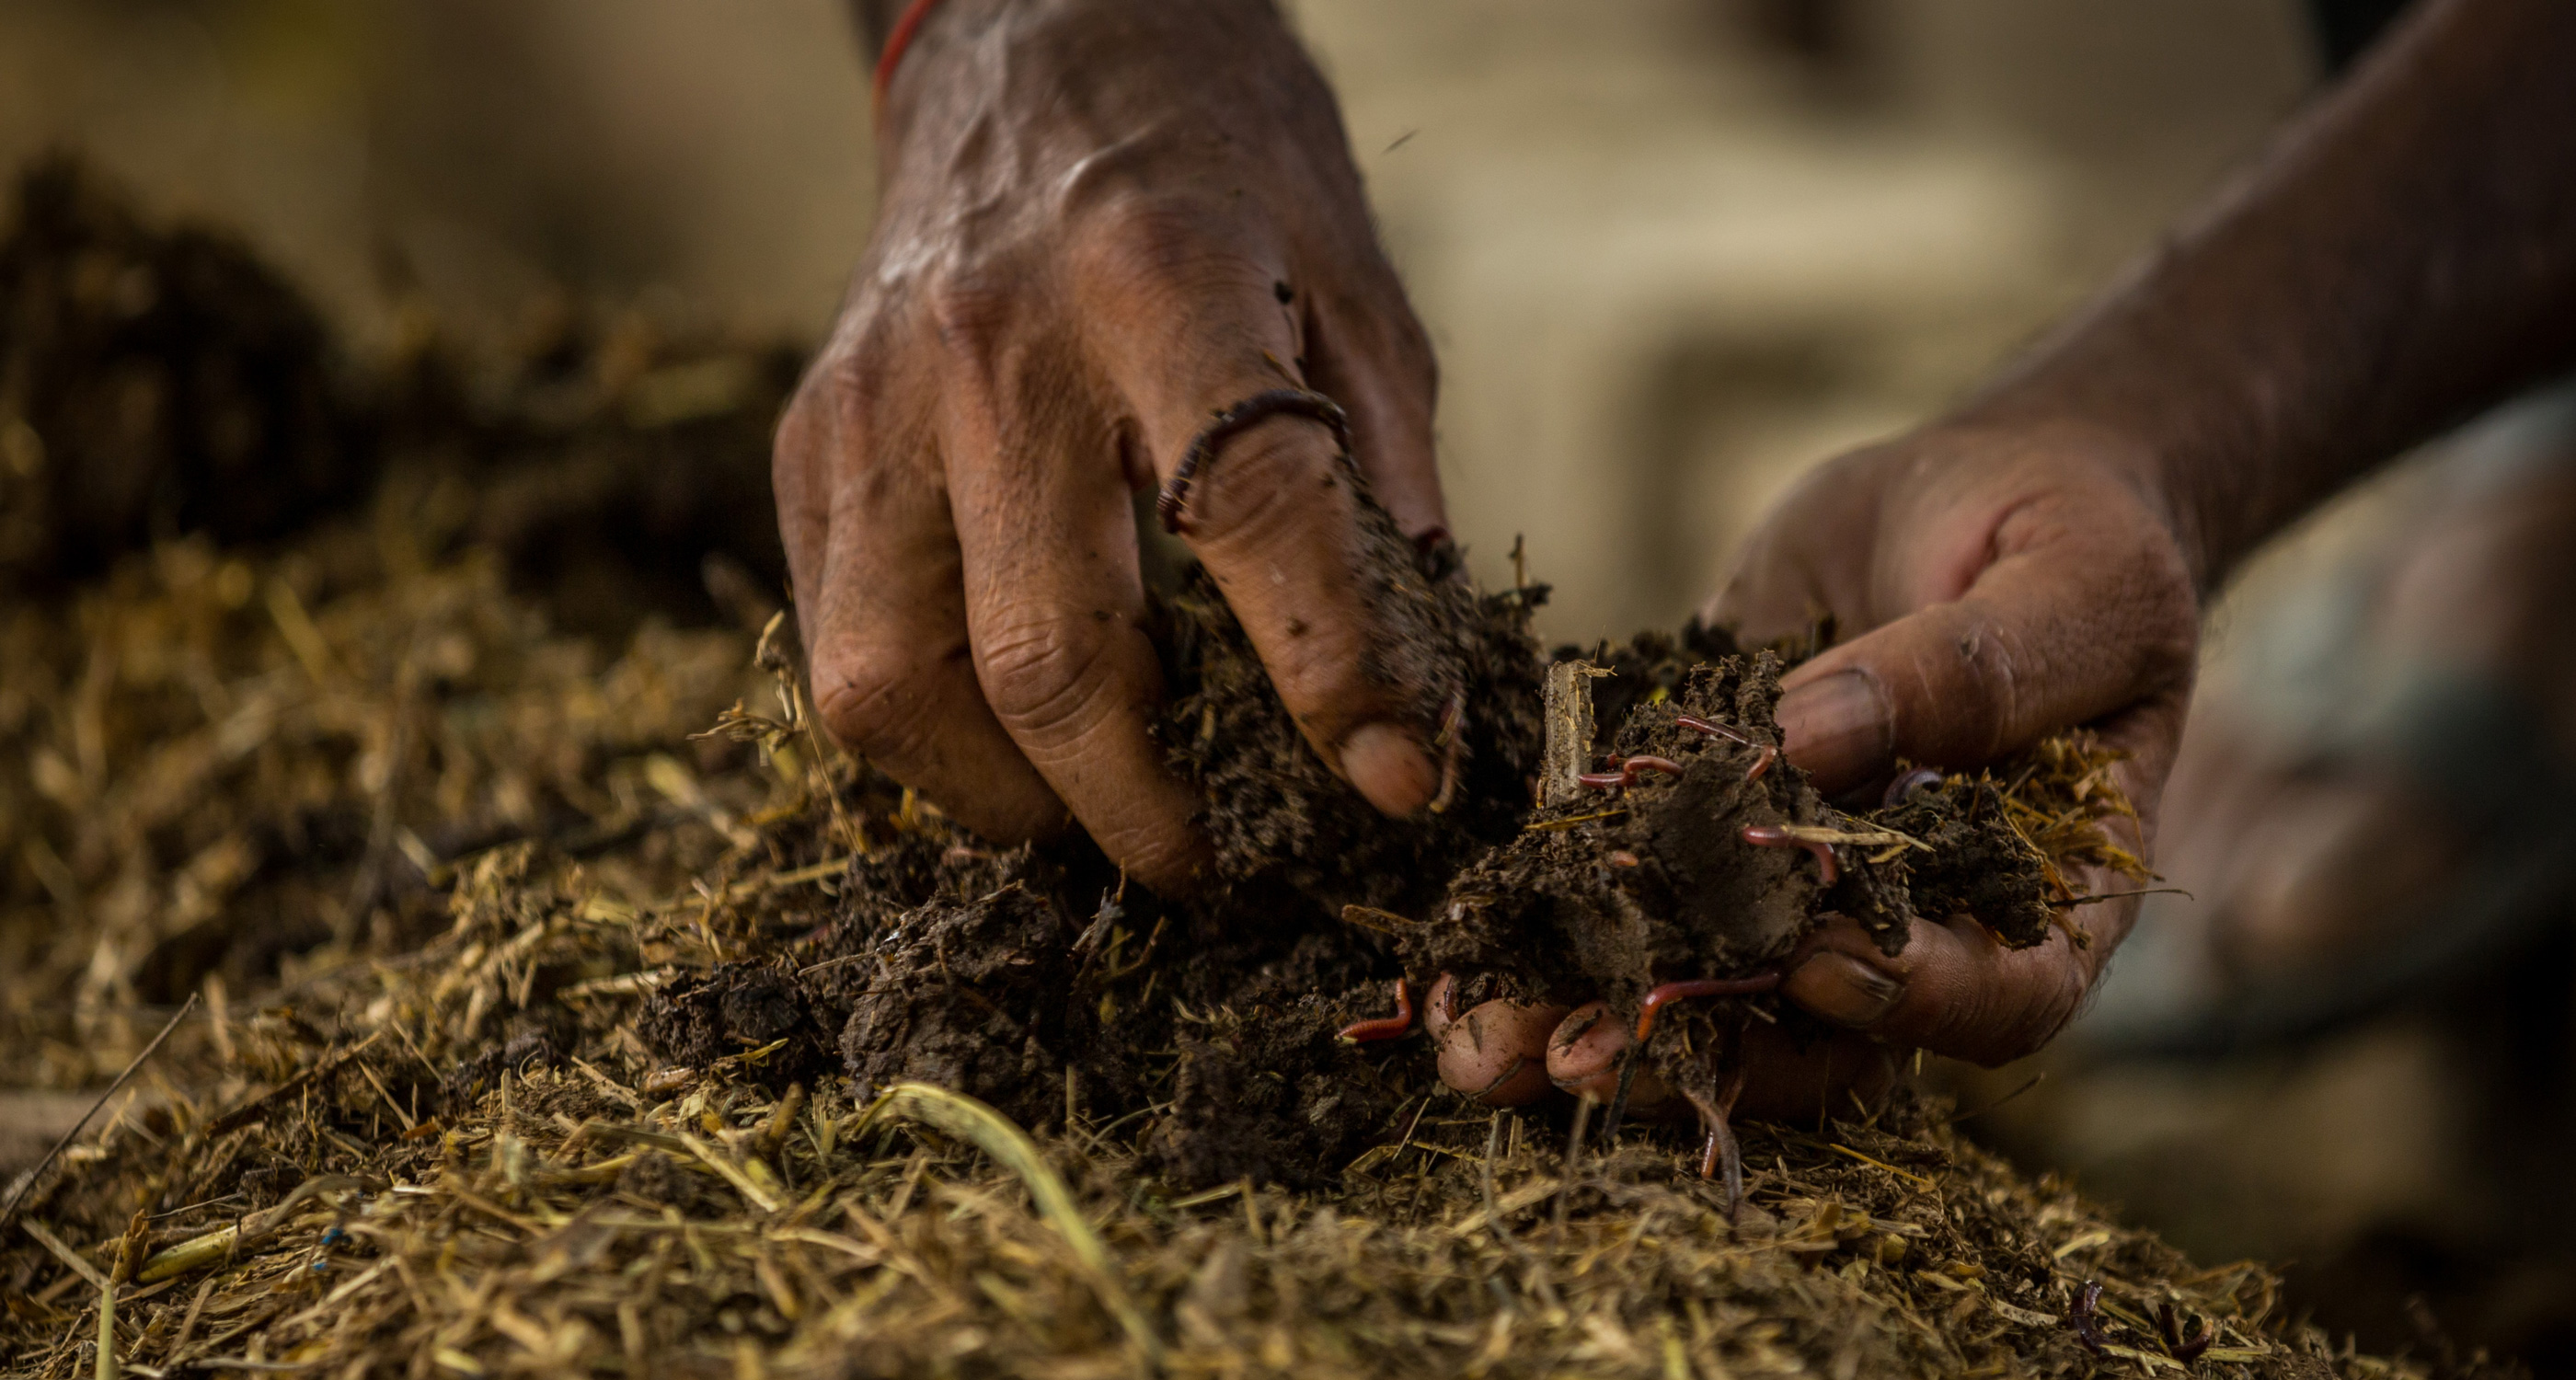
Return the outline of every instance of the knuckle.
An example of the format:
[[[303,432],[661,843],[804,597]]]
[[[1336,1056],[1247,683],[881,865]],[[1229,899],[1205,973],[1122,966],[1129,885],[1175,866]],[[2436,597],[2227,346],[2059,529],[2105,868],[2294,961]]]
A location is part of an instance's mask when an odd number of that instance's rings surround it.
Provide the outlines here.
[[[1289,545],[1315,550],[1316,542],[1312,529],[1325,483],[1339,483],[1324,431],[1315,424],[1292,418],[1273,418],[1232,438],[1201,477],[1191,497],[1195,545],[1246,554]]]
[[[888,391],[891,350],[883,338],[883,327],[873,324],[843,331],[810,365],[793,391],[773,433],[773,467],[781,467],[863,449],[874,417]]]
[[[1019,623],[1000,630],[983,641],[980,657],[984,693],[999,720],[1015,736],[1046,743],[1077,735],[1089,723],[1093,705],[1109,682],[1105,672],[1109,644],[1081,620],[1045,619]]]
[[[1016,306],[1026,295],[1014,275],[992,269],[953,267],[938,274],[921,287],[921,308],[940,342],[951,354],[980,359],[986,356],[1012,318]]]
[[[1132,191],[1107,200],[1093,213],[1082,242],[1089,265],[1120,285],[1147,292],[1166,293],[1234,279],[1256,271],[1241,247],[1242,229],[1225,211],[1197,196],[1185,193]]]
[[[846,748],[872,758],[899,763],[912,761],[930,731],[917,690],[934,668],[908,653],[890,652],[869,653],[846,647],[827,647],[815,657],[816,710],[827,731]]]

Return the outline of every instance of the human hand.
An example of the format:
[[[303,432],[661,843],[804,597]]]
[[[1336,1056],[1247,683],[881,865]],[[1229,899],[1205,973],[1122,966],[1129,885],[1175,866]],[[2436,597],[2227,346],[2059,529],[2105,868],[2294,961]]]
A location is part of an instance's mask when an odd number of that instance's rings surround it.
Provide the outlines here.
[[[1132,495],[1167,478],[1220,410],[1275,389],[1311,389],[1347,411],[1351,453],[1373,496],[1417,540],[1444,525],[1431,441],[1432,352],[1376,239],[1331,94],[1267,3],[1229,0],[1182,6],[1139,0],[952,0],[933,11],[896,71],[883,119],[880,214],[835,331],[782,420],[774,453],[775,488],[820,717],[833,735],[982,835],[1005,842],[1045,835],[1077,818],[1109,855],[1151,885],[1185,889],[1209,856],[1190,821],[1197,804],[1147,730],[1162,688],[1141,582]],[[1374,631],[1356,571],[1358,500],[1329,426],[1290,412],[1239,430],[1195,476],[1181,533],[1227,595],[1292,715],[1323,761],[1391,815],[1420,809],[1440,784],[1407,690],[1364,675]]]
[[[2065,424],[1950,423],[1842,457],[1811,473],[1753,537],[1733,578],[1702,615],[1753,643],[1801,630],[1826,611],[1848,639],[1786,675],[1778,712],[1787,754],[1828,796],[1883,783],[1897,760],[1972,769],[2080,724],[2130,755],[2114,769],[2139,818],[2105,820],[2117,843],[2144,858],[2162,785],[2173,761],[2196,661],[2198,599],[2188,563],[2132,445],[2110,434]],[[1889,958],[1848,919],[1829,921],[1789,957],[1783,996],[1851,1034],[1798,1049],[1773,1025],[1753,1027],[1744,1105],[1755,1112],[1814,1111],[1845,1093],[1883,1089],[1894,1069],[1880,1046],[1917,1047],[1993,1065],[2036,1050],[2071,1017],[2137,912],[2135,898],[2084,905],[2069,915],[2081,947],[2057,928],[2037,947],[2007,951],[1973,918],[1918,919],[1902,952]],[[1499,1104],[1532,1101],[1553,1086],[1601,1097],[1616,1085],[1629,1023],[1603,1019],[1599,1002],[1573,1009],[1490,1002],[1460,1014],[1446,1009],[1446,984],[1427,1003],[1445,1082]],[[1641,1075],[1630,1102],[1646,1111],[1665,1091]],[[2130,888],[2106,873],[2079,878],[2096,893]]]

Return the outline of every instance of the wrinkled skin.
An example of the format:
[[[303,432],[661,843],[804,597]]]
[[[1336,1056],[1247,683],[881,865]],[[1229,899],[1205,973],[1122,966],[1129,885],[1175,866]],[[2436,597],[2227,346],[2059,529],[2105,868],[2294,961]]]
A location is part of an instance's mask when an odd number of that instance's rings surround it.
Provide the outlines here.
[[[880,216],[838,324],[780,426],[773,473],[819,711],[831,733],[986,837],[1013,842],[1079,824],[1133,874],[1163,889],[1187,890],[1209,857],[1188,821],[1195,803],[1147,732],[1162,686],[1144,615],[1133,495],[1167,479],[1216,410],[1271,389],[1303,386],[1335,398],[1349,413],[1355,459],[1376,499],[1417,539],[1445,521],[1431,457],[1434,369],[1426,339],[1375,239],[1331,94],[1267,5],[1245,0],[1168,7],[1109,0],[949,1],[921,29],[887,93]],[[1355,493],[1326,426],[1290,415],[1235,436],[1190,492],[1185,539],[1225,591],[1303,732],[1324,761],[1390,814],[1420,809],[1438,789],[1426,725],[1406,720],[1404,688],[1371,683],[1359,655],[1375,634],[1356,582]]]

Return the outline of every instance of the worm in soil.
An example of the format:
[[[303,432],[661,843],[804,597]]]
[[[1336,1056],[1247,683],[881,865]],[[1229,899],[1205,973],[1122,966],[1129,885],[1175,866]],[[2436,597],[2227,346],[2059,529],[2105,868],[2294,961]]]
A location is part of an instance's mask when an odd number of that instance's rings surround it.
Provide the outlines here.
[[[1669,759],[1650,755],[1637,755],[1620,761],[1617,771],[1579,774],[1576,779],[1581,784],[1595,789],[1623,790],[1635,785],[1642,771],[1653,770],[1676,776],[1684,774],[1681,765]]]
[[[1779,826],[1749,825],[1741,831],[1745,843],[1761,847],[1804,847],[1814,855],[1819,865],[1822,884],[1832,887],[1838,879],[1838,868],[1831,844],[1818,840],[1797,838]]]
[[[1355,1022],[1338,1032],[1337,1039],[1352,1043],[1373,1042],[1399,1038],[1407,1034],[1413,1024],[1414,1010],[1406,980],[1398,977],[1394,986],[1397,1009],[1395,1015],[1385,1018]]]

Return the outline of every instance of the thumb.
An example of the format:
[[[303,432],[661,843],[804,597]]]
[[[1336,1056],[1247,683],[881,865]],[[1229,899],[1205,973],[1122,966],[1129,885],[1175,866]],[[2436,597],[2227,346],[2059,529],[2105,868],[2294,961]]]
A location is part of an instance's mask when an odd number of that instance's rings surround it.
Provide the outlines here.
[[[2198,616],[2187,571],[2162,526],[2140,513],[2107,512],[2061,500],[2038,500],[2005,516],[1993,531],[1992,558],[1960,589],[1811,660],[1786,677],[1778,711],[1787,755],[1831,795],[1884,775],[1898,758],[1955,769],[1983,765],[2066,728],[2094,721],[2151,697],[2184,693],[2193,671]]]

